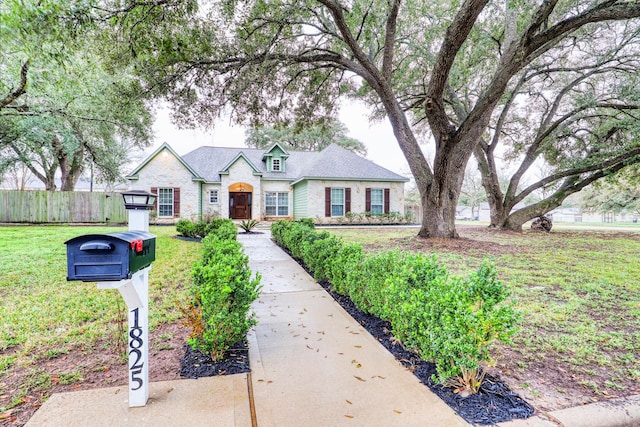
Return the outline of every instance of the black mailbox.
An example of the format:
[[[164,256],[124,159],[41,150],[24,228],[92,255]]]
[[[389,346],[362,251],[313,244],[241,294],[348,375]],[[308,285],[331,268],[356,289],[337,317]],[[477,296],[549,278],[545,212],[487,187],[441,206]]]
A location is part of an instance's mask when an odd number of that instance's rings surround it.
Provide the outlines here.
[[[132,274],[150,265],[155,259],[156,235],[143,231],[127,231],[114,233],[82,235],[64,242],[67,246],[67,265],[68,269],[67,280],[72,281],[76,280],[83,281],[114,281],[132,278]]]

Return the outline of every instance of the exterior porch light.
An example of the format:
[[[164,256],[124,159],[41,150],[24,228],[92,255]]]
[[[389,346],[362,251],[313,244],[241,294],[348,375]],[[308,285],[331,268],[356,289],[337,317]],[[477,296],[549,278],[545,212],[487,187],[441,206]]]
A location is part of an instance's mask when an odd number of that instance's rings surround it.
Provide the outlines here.
[[[156,200],[157,196],[142,190],[130,190],[122,193],[126,210],[151,210]]]

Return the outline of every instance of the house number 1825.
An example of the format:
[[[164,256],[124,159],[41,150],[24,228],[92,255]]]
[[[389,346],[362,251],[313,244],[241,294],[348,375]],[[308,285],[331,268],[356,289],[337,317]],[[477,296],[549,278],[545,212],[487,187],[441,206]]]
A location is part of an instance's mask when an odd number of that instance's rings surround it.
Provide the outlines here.
[[[131,311],[134,315],[134,320],[129,332],[129,356],[131,361],[131,355],[136,355],[129,369],[131,377],[130,389],[135,391],[141,388],[144,382],[139,376],[142,372],[144,364],[142,357],[142,352],[140,349],[144,343],[142,338],[143,331],[139,324],[139,308],[136,308]],[[136,382],[137,386],[132,385]]]

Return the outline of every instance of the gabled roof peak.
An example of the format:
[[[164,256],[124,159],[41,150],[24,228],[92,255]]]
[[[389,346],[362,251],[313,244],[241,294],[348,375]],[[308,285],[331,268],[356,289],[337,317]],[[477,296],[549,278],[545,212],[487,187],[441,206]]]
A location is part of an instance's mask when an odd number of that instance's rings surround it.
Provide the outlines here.
[[[167,142],[163,142],[160,146],[129,174],[124,178],[132,180],[138,179],[138,172],[142,169],[157,156],[161,153],[166,150],[168,152],[178,160],[192,175],[192,180],[201,180],[203,179],[181,156],[176,153],[173,149]]]
[[[254,164],[244,152],[240,150],[237,155],[230,160],[219,172],[221,174],[228,174],[231,166],[237,162],[241,158],[250,166],[253,171],[254,175],[262,175],[262,173],[258,167]]]
[[[277,148],[282,152],[281,157],[285,157],[283,158],[289,157],[289,153],[280,143],[276,142],[275,142],[265,151],[262,157],[263,162],[266,156],[267,157],[271,157],[272,155],[272,151],[273,151]]]

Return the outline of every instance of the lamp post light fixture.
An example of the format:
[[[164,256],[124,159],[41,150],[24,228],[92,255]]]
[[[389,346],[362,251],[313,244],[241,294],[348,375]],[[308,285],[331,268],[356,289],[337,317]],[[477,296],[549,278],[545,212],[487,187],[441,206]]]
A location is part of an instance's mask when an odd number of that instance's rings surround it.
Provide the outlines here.
[[[142,190],[130,190],[122,193],[123,199],[124,199],[125,209],[130,210],[151,210],[154,204],[157,197],[156,195]]]
[[[141,190],[130,190],[122,193],[124,201],[125,208],[128,212],[129,230],[147,231],[149,231],[149,211],[153,208],[157,195]]]

